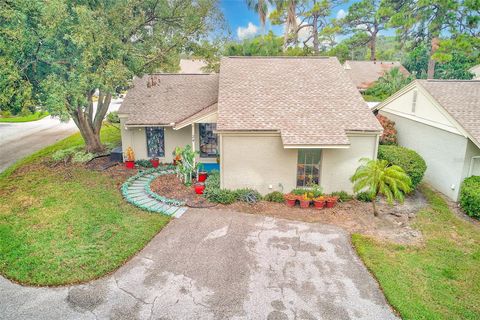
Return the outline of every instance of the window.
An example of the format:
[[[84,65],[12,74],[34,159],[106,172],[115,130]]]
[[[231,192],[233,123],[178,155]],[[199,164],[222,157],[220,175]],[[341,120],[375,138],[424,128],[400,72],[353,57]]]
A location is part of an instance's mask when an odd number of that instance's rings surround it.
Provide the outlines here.
[[[218,153],[217,140],[217,135],[213,132],[216,128],[216,123],[199,123],[200,151],[200,157],[216,157]]]
[[[320,178],[320,169],[321,149],[298,149],[297,172],[297,187],[306,187],[312,184],[319,184]]]
[[[164,128],[154,127],[146,127],[147,150],[148,157],[165,157],[164,136]]]

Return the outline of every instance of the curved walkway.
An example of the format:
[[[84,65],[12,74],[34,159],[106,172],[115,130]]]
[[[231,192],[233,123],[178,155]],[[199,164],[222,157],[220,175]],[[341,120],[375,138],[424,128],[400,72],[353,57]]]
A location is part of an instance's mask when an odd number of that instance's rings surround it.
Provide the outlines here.
[[[8,320],[51,319],[295,319],[398,319],[387,303],[378,285],[352,249],[348,233],[335,226],[286,220],[214,209],[190,209],[183,217],[172,221],[139,253],[113,274],[87,284],[56,288],[23,287],[0,277],[0,319]]]
[[[161,168],[151,169],[140,172],[136,175],[130,178],[123,184],[121,189],[124,197],[127,201],[136,206],[147,211],[159,213],[178,218],[185,213],[187,209],[184,205],[184,202],[173,199],[166,198],[151,191],[150,186],[151,182],[157,177],[161,175],[175,173],[174,167],[169,166]]]

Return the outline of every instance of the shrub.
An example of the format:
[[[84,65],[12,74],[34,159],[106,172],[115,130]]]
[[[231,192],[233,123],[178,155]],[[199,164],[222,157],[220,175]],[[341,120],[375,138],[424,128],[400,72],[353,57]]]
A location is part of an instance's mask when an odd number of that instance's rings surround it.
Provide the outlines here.
[[[278,191],[275,191],[270,193],[266,195],[265,194],[264,200],[267,201],[272,202],[283,203],[284,201],[284,197],[283,193],[282,193]]]
[[[473,177],[466,178],[463,182],[460,191],[460,204],[463,210],[471,217],[480,218],[480,176],[471,176]]]
[[[74,154],[72,158],[72,162],[81,163],[83,163],[91,160],[96,156],[92,153],[90,153],[83,151],[79,151],[75,153]]]
[[[353,196],[344,191],[338,191],[336,192],[332,192],[331,195],[334,196],[338,196],[340,202],[345,202],[350,200],[354,197]]]
[[[382,159],[387,161],[391,164],[400,166],[407,174],[411,178],[412,184],[412,190],[415,190],[418,185],[421,181],[427,168],[426,164],[424,160],[418,153],[413,150],[398,146],[394,146],[380,145],[378,152],[378,159]]]
[[[109,113],[108,112],[106,119],[109,123],[114,124],[119,124],[120,122],[119,116],[117,111],[113,111]]]
[[[395,128],[395,122],[392,121],[386,117],[382,115],[378,114],[376,117],[382,126],[384,130],[382,135],[380,138],[380,144],[385,145],[397,145],[397,131]]]
[[[291,193],[295,195],[305,195],[303,194],[308,193],[312,191],[306,188],[296,188],[292,190]]]
[[[229,204],[234,203],[237,199],[237,193],[234,191],[226,189],[212,188],[207,192],[205,192],[207,189],[204,192],[205,196],[209,201],[217,203],[225,204]]]
[[[78,149],[77,147],[74,147],[70,148],[59,150],[53,153],[52,156],[52,160],[57,161],[62,161],[60,160],[68,161]]]
[[[257,191],[253,189],[246,188],[244,189],[239,189],[235,191],[235,192],[237,196],[237,200],[251,204],[255,203],[261,200],[262,198],[261,194]]]
[[[356,199],[363,202],[372,202],[373,196],[368,192],[360,192],[356,194]]]
[[[149,168],[153,167],[152,163],[148,160],[143,159],[141,160],[136,160],[135,163],[137,166],[145,168]]]

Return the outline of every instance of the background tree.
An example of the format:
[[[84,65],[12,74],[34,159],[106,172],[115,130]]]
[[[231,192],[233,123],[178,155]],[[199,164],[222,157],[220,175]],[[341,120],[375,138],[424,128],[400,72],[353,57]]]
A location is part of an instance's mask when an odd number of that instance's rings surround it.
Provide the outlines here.
[[[400,166],[391,165],[385,160],[373,160],[364,158],[359,161],[362,163],[357,169],[355,173],[350,179],[354,184],[353,190],[356,193],[366,189],[371,196],[374,215],[378,217],[378,212],[376,206],[376,199],[380,194],[384,196],[389,204],[393,204],[394,199],[395,200],[403,202],[405,194],[411,191],[411,179]]]
[[[248,8],[256,12],[258,15],[262,28],[264,28],[266,23],[267,16],[268,10],[268,4],[271,1],[267,0],[246,0],[246,5],[247,3]]]
[[[376,60],[376,45],[379,32],[386,29],[386,25],[390,18],[390,14],[389,10],[386,10],[380,5],[382,0],[362,0],[362,1],[354,3],[349,7],[347,15],[340,22],[347,32],[358,33],[365,33],[368,35],[366,43],[370,49],[370,60]]]
[[[434,78],[435,66],[436,61],[434,56],[436,51],[439,47],[441,34],[446,35],[470,34],[473,36],[478,36],[478,26],[479,22],[478,15],[480,5],[478,1],[466,0],[385,0],[382,6],[383,13],[392,15],[388,25],[397,28],[397,33],[403,43],[409,43],[415,46],[421,43],[429,43],[429,58],[427,72],[427,78]]]
[[[11,12],[17,17],[14,21],[10,21],[12,29],[21,28],[20,32],[27,35],[30,45],[20,48],[23,59],[18,69],[22,71],[22,78],[27,81],[38,84],[42,94],[39,102],[52,114],[65,120],[69,118],[73,119],[86,143],[86,151],[94,153],[104,150],[99,135],[102,123],[113,95],[119,89],[128,85],[128,80],[134,76],[158,70],[173,70],[178,63],[179,54],[197,45],[208,36],[222,17],[216,0],[200,0],[193,2],[189,0],[149,0],[145,1],[131,0],[120,1],[110,0],[54,0],[50,1],[32,0],[5,1],[0,9],[2,17]],[[93,95],[98,91],[98,105],[94,108]],[[15,46],[14,38],[7,40],[7,45]],[[9,51],[1,52],[10,56],[16,53]],[[31,75],[25,71],[32,69]]]
[[[411,76],[406,76],[402,73],[398,67],[395,67],[378,79],[373,86],[366,90],[364,93],[365,96],[369,96],[366,100],[382,101],[392,95],[411,82],[414,78]]]

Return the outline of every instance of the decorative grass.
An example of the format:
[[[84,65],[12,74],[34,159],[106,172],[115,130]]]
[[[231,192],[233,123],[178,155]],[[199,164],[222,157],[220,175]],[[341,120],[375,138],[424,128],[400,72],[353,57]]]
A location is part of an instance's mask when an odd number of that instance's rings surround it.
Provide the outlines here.
[[[403,319],[480,319],[480,227],[462,219],[453,214],[444,200],[436,193],[422,185],[421,190],[427,198],[430,204],[429,208],[420,211],[414,224],[424,235],[424,244],[419,246],[406,246],[377,241],[371,238],[360,235],[353,235],[352,239],[358,253],[367,266],[377,278],[390,304],[399,311]]]
[[[49,115],[47,112],[36,112],[36,113],[24,116],[1,117],[0,118],[0,122],[11,123],[29,122],[33,121],[37,121],[44,118]]]

